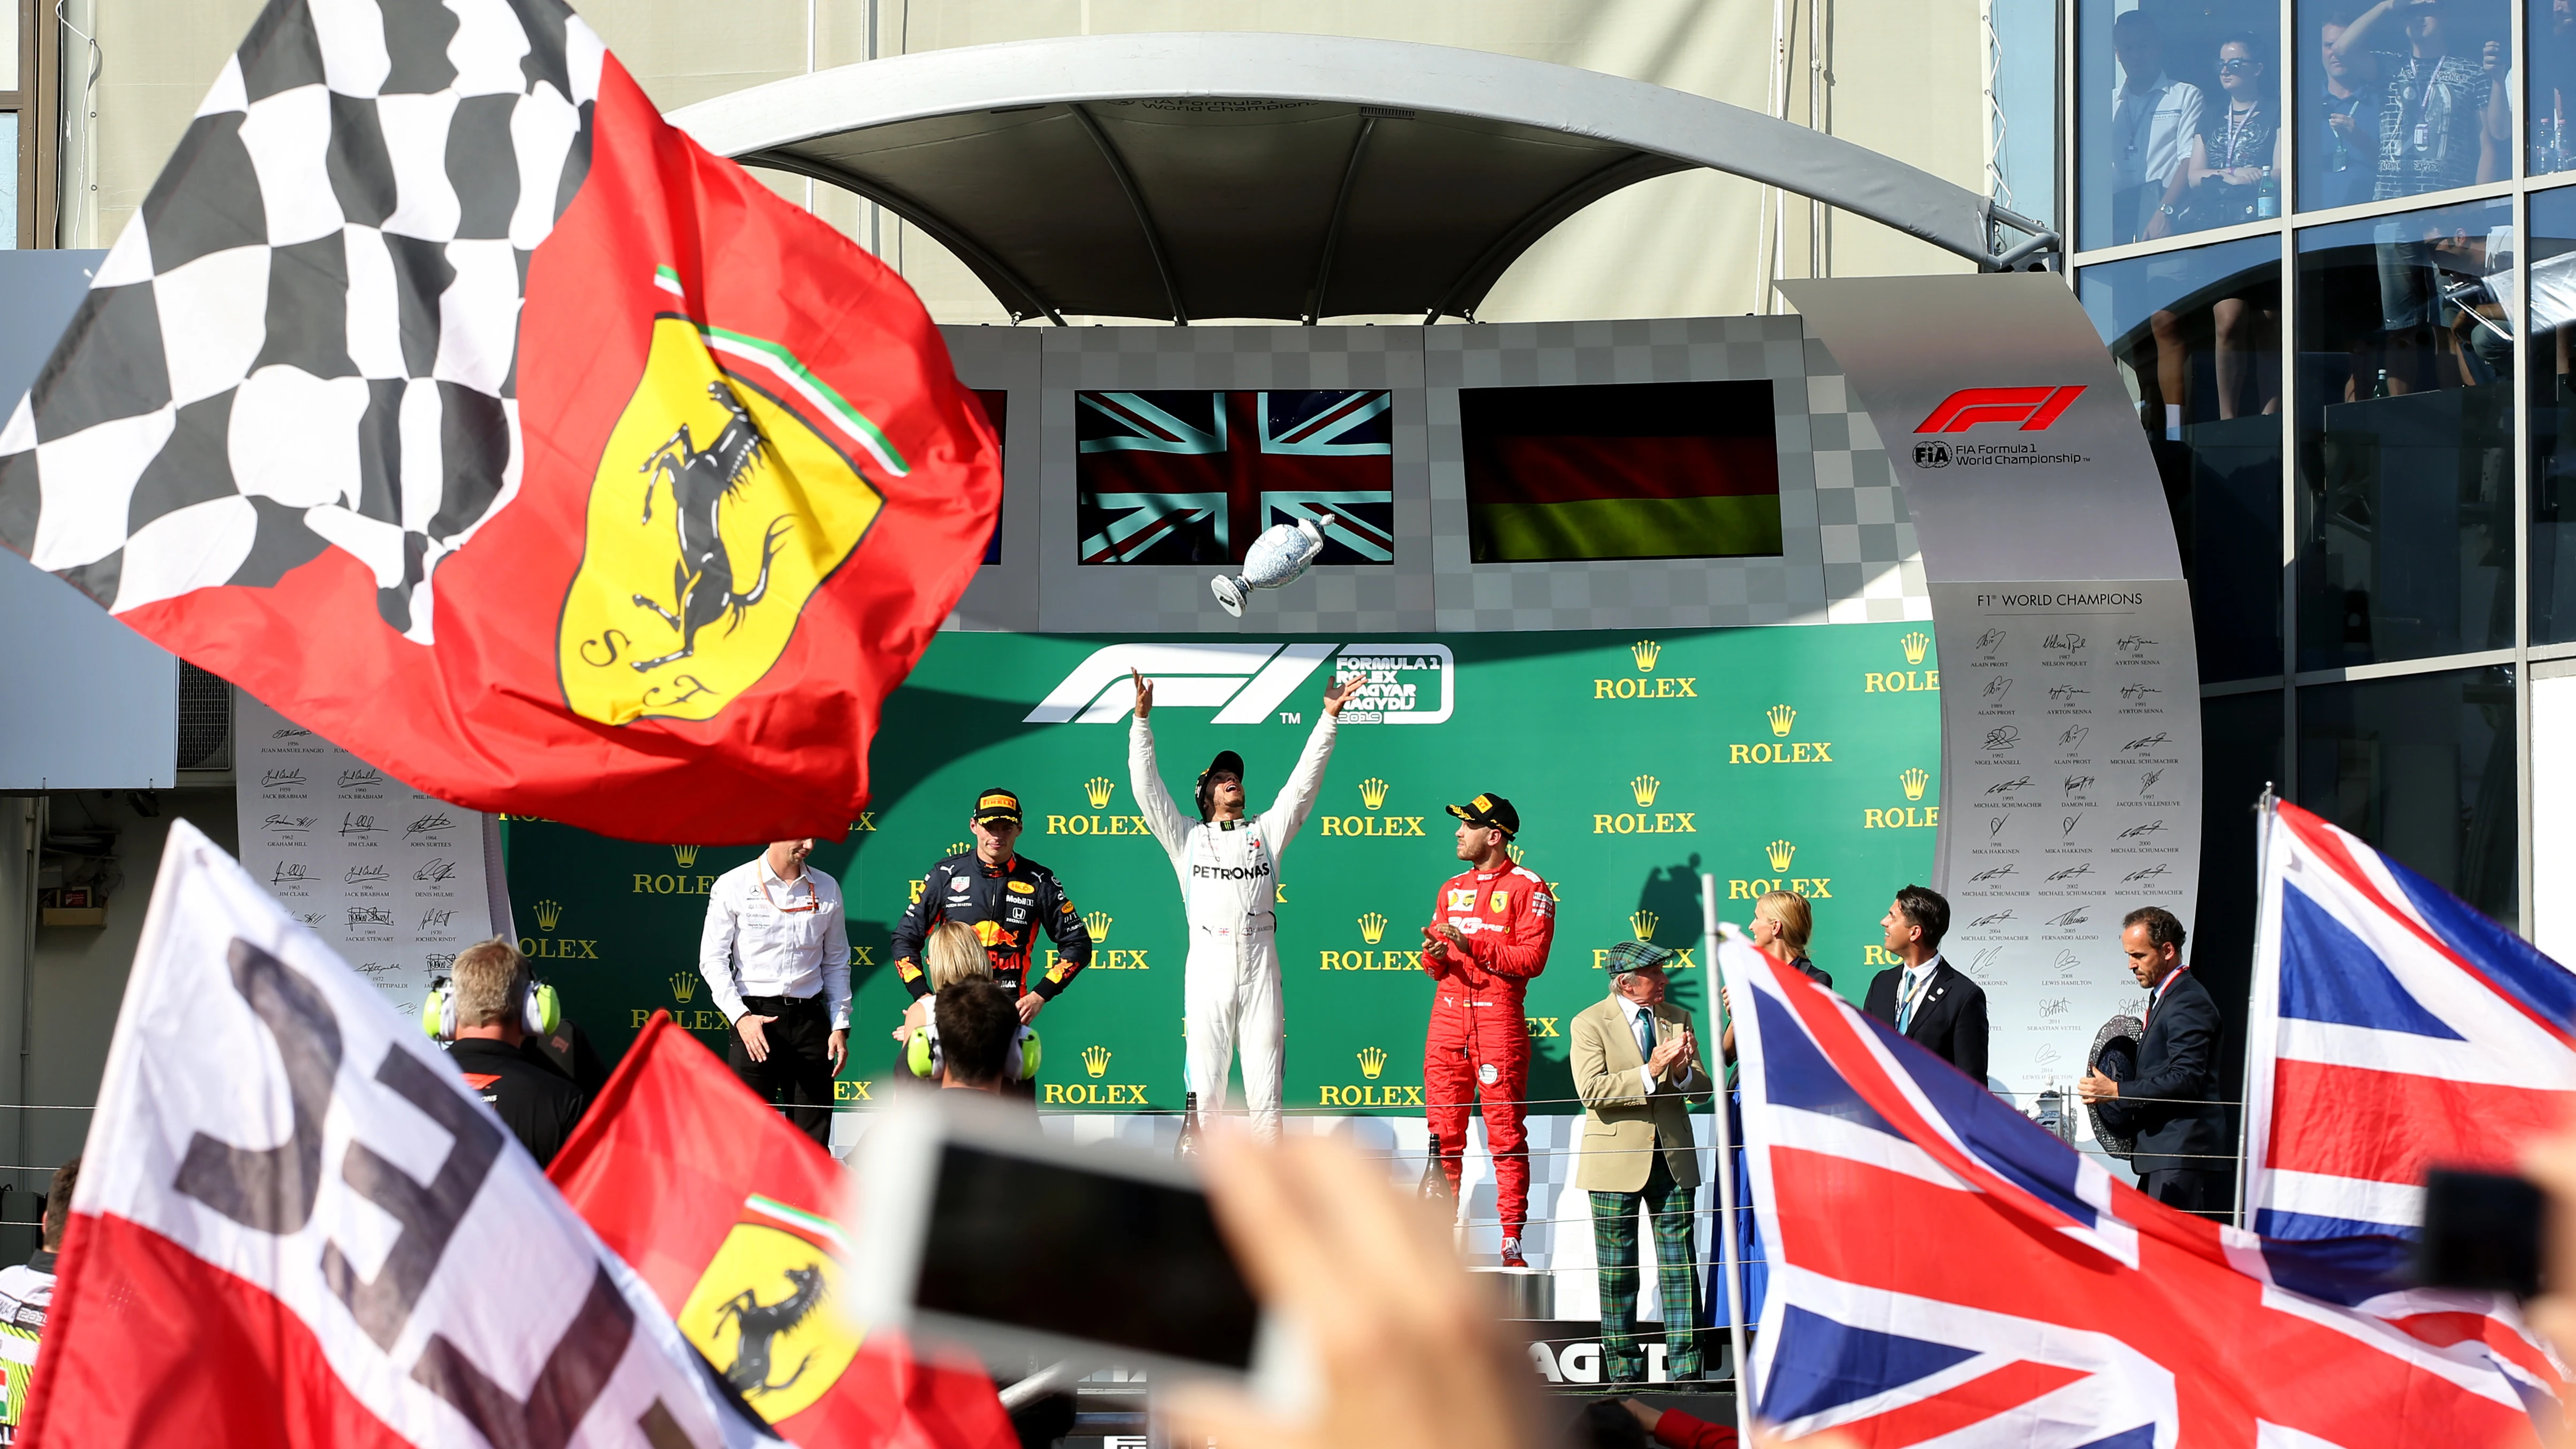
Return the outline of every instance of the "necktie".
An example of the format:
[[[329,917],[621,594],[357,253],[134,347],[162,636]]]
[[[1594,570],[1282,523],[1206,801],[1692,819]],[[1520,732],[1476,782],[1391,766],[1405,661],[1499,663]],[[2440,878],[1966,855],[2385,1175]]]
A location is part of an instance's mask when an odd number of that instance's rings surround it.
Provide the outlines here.
[[[1633,1016],[1633,1023],[1639,1046],[1642,1060],[1651,1056],[1654,1048],[1651,1012],[1639,1009]]]
[[[1916,984],[1912,972],[1908,972],[1897,1026],[1901,1035],[1909,1029],[1911,1017],[1919,1000],[1921,987]]]

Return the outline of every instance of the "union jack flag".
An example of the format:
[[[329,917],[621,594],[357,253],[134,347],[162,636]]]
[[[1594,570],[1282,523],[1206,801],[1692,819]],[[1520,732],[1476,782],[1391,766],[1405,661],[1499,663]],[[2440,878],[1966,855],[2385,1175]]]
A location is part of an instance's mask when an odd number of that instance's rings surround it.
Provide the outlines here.
[[[1241,563],[1252,540],[1266,527],[1333,515],[1319,563],[1389,563],[1393,551],[1390,393],[1384,390],[1244,392],[1175,391],[1077,392],[1076,399],[1078,505],[1082,563]]]
[[[2312,813],[2277,801],[2267,817],[2254,990],[2248,1026],[2246,1200],[2252,1227],[2271,1242],[2277,1277],[2296,1276],[2290,1244],[2304,1261],[2329,1261],[2360,1278],[2347,1296],[2381,1316],[2445,1324],[2451,1333],[2485,1338],[2537,1375],[2548,1376],[2546,1357],[2524,1340],[2510,1300],[2420,1295],[2394,1286],[2422,1219],[2424,1173],[2432,1165],[2511,1171],[2524,1145],[2563,1126],[2576,1099],[2576,977],[2468,904]]]
[[[2013,1449],[2164,1449],[2538,1443],[2517,1379],[2483,1342],[2429,1341],[2386,1319],[2285,1288],[2270,1276],[2261,1240],[2156,1203],[1936,1058],[1732,934],[1717,954],[1735,1014],[1746,1141],[1756,1213],[1773,1267],[1750,1372],[1757,1413],[1793,1437],[1837,1427],[1865,1445],[2009,1446]]]

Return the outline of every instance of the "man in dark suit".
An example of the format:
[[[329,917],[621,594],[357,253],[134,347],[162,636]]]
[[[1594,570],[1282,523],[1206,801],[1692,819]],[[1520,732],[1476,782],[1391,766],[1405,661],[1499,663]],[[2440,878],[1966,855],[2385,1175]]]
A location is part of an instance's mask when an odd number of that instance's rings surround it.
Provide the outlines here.
[[[1898,893],[1882,924],[1886,951],[1903,963],[1876,974],[1867,990],[1864,1011],[1946,1060],[1982,1086],[1986,1080],[1988,1054],[1988,1017],[1983,989],[1942,959],[1938,949],[1951,913],[1944,897],[1926,888],[1910,884]]]
[[[2098,1108],[2105,1128],[2134,1137],[2133,1161],[2143,1191],[2169,1205],[2223,1221],[2229,1214],[2223,1110],[2217,1104],[2216,1049],[2221,1029],[2215,1000],[2181,961],[2184,930],[2178,919],[2162,908],[2144,907],[2125,916],[2122,942],[2131,972],[2150,995],[2135,1075],[2124,1083],[2093,1069],[2077,1084],[2078,1096]]]

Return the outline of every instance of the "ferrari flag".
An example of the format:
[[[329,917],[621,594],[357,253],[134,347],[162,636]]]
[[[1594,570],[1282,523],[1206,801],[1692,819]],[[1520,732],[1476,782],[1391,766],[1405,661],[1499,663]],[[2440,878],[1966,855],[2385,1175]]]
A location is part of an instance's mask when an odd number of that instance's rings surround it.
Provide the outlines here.
[[[190,824],[173,822],[108,1055],[22,1442],[59,1449],[370,1449],[576,1445],[641,1449],[746,1449],[780,1442],[739,1408],[636,1275],[603,1247],[436,1046]]]
[[[1773,1265],[1751,1364],[1757,1412],[1792,1438],[1837,1428],[1869,1448],[1936,1443],[1948,1449],[2318,1449],[2410,1449],[2417,1445],[2537,1446],[2533,1414],[2550,1409],[2548,1365],[2515,1344],[2490,1344],[2439,1318],[2392,1318],[2289,1288],[2274,1275],[2265,1240],[2158,1204],[1926,1051],[1737,937],[1717,953],[1736,1016],[1746,1144],[1759,1228]]]
[[[693,1344],[778,1431],[806,1449],[1010,1449],[1019,1442],[987,1377],[971,1363],[955,1368],[915,1362],[898,1336],[852,1325],[834,1301],[842,1285],[844,1242],[825,1215],[845,1188],[830,1157],[744,1086],[722,1061],[656,1012],[549,1171],[567,1200],[647,1282]]]
[[[865,755],[882,699],[907,673],[975,569],[999,506],[998,450],[926,313],[901,279],[832,230],[669,126],[586,25],[557,0],[272,0],[221,72],[29,394],[0,429],[0,538],[137,629],[413,785],[477,810],[536,814],[627,838],[713,843],[843,834],[867,797]]]

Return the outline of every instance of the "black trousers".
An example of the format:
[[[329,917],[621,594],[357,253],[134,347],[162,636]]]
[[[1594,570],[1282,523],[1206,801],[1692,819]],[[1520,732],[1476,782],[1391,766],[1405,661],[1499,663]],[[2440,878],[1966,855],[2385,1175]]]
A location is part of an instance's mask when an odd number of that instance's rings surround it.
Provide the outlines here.
[[[2228,1175],[2223,1172],[2200,1169],[2163,1169],[2140,1174],[2139,1187],[2149,1196],[2169,1206],[2222,1221],[2231,1216],[2233,1205],[2227,1198]]]
[[[728,1039],[728,1061],[738,1078],[773,1105],[784,1109],[791,1123],[829,1150],[834,1071],[828,1058],[830,1019],[822,994],[804,998],[746,996],[747,1014],[776,1018],[764,1026],[768,1060],[754,1063],[738,1029]]]

